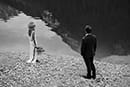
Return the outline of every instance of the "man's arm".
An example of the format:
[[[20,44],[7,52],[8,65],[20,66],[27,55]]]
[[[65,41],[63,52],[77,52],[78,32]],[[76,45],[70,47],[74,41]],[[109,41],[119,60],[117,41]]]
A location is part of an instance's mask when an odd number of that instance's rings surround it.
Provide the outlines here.
[[[94,50],[96,53],[97,43],[97,39],[95,38]]]
[[[85,44],[84,39],[82,39],[81,46],[81,55],[84,55],[85,48]]]

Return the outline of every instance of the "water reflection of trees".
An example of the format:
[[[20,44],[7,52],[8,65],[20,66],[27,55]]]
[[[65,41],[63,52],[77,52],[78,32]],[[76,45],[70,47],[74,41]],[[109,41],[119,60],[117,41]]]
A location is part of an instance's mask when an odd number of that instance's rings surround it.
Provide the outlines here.
[[[9,6],[2,3],[0,3],[0,19],[6,22],[8,20],[12,17],[17,16],[19,13],[19,11]]]

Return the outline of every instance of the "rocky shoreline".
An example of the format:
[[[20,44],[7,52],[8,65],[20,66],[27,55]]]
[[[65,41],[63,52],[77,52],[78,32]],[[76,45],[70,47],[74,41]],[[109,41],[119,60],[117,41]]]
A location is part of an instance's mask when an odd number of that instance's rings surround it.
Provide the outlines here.
[[[120,64],[112,64],[98,61],[94,61],[97,71],[97,76],[96,80],[87,80],[79,76],[81,75],[85,75],[86,73],[86,68],[84,62],[82,58],[76,58],[72,56],[57,56],[44,53],[43,54],[38,56],[38,58],[40,61],[40,63],[32,64],[25,63],[28,58],[28,55],[25,53],[13,53],[7,52],[9,53],[0,53],[0,59],[4,59],[2,60],[5,62],[0,63],[0,87],[129,87],[130,85],[130,65]],[[4,61],[5,58],[6,61]]]

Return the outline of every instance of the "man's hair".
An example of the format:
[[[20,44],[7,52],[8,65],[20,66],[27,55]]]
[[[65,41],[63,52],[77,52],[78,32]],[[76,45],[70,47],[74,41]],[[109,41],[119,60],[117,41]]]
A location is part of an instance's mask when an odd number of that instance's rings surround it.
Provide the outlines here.
[[[86,25],[85,28],[84,28],[87,33],[91,33],[92,31],[92,27],[90,25]]]

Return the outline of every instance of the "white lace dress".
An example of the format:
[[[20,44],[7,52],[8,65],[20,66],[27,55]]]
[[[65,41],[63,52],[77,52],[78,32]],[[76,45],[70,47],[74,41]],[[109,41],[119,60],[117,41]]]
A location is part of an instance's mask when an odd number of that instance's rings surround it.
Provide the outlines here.
[[[30,54],[29,59],[27,62],[29,63],[33,62],[31,63],[35,63],[37,58],[37,56],[34,42],[33,37],[34,34],[32,34],[36,32],[34,31],[32,31],[31,34],[31,36],[28,36],[30,48],[28,49],[30,49],[29,56]],[[34,35],[34,37],[35,37],[35,36]]]

